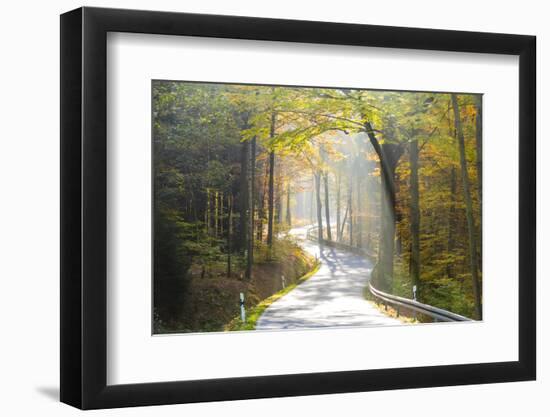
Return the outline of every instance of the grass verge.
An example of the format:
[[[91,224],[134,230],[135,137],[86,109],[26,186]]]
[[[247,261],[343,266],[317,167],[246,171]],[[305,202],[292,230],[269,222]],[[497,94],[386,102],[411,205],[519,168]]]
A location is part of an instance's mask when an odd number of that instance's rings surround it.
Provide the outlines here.
[[[301,277],[294,283],[287,286],[283,289],[258,303],[256,306],[246,309],[246,321],[242,323],[240,316],[235,318],[224,327],[224,331],[236,331],[255,330],[256,324],[259,318],[270,305],[287,294],[299,285],[307,280],[319,270],[321,264],[318,260],[312,270]]]

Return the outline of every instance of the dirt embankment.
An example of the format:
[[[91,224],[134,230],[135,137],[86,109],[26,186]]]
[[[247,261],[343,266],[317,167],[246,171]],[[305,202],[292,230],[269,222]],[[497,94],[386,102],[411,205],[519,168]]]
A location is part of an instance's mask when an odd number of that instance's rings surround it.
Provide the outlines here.
[[[276,242],[270,257],[265,251],[259,249],[253,266],[251,282],[242,278],[243,273],[236,273],[229,277],[222,273],[202,277],[198,275],[193,277],[188,288],[180,320],[166,328],[164,332],[197,332],[222,331],[225,325],[240,313],[239,296],[241,292],[245,294],[245,304],[247,308],[254,306],[264,299],[283,289],[283,275],[286,286],[293,283],[314,267],[314,259],[301,250],[299,246],[286,240]]]

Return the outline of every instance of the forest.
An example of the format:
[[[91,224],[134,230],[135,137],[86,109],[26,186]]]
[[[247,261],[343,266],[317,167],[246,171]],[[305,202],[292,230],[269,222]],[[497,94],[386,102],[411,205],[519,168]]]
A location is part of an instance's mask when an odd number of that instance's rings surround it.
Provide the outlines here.
[[[152,80],[152,120],[154,199],[153,333],[220,331],[239,314],[239,294],[244,293],[246,306],[251,308],[314,269],[317,261],[303,250],[290,231],[297,227],[315,227],[320,246],[330,240],[372,252],[377,260],[371,281],[380,290],[412,299],[414,285],[416,300],[478,320],[482,319],[482,96],[477,94],[227,84]]]

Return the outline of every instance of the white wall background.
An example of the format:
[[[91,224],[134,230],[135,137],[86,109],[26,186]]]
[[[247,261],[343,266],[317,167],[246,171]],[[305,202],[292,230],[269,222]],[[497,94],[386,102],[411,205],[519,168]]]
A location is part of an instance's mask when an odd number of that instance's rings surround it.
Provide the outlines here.
[[[77,1],[61,0],[54,3],[32,1],[3,4],[1,21],[0,108],[0,188],[3,194],[0,209],[0,327],[2,334],[0,345],[0,412],[4,415],[77,415],[76,410],[57,402],[58,391],[59,231],[59,14],[82,5]],[[550,96],[550,86],[539,77],[547,68],[550,52],[548,45],[550,34],[544,2],[534,0],[489,2],[463,0],[454,2],[391,0],[382,1],[342,0],[335,2],[280,0],[268,2],[253,0],[203,0],[189,3],[172,0],[147,1],[143,0],[103,1],[89,0],[85,5],[316,20],[531,34],[538,36],[539,236],[538,256],[541,260],[550,249],[550,220],[539,213],[550,212],[550,192],[543,190],[545,182],[550,179],[550,166],[541,167],[542,157],[550,148],[542,139],[548,128],[543,131],[542,117]],[[539,262],[538,326],[539,376],[536,382],[290,398],[99,411],[95,415],[165,416],[186,414],[196,416],[272,416],[305,414],[323,416],[408,415],[412,416],[519,415],[543,415],[550,410],[547,393],[550,389],[550,366],[545,353],[549,351],[550,329],[545,321],[550,319],[550,303],[543,303],[550,290],[548,265]]]

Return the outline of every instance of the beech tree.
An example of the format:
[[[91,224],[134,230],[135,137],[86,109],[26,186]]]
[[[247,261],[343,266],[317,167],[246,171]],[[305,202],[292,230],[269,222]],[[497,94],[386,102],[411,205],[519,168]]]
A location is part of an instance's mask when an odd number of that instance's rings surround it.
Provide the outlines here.
[[[466,158],[465,143],[461,117],[458,101],[456,94],[451,94],[457,139],[459,149],[464,198],[466,205],[466,215],[468,227],[469,244],[470,266],[475,304],[475,318],[480,320],[482,315],[481,298],[478,276],[478,266],[476,242],[476,235],[473,210],[473,205],[470,190],[470,181],[468,175],[468,170]]]

